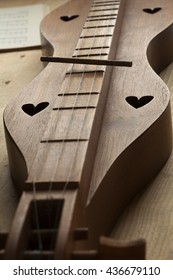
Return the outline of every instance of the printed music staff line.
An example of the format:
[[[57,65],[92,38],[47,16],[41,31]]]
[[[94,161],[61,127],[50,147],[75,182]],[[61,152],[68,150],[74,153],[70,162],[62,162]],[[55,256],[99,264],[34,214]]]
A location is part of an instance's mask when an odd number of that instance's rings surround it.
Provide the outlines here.
[[[26,47],[41,46],[39,26],[42,19],[48,11],[48,6],[41,4],[36,5],[32,5],[20,7],[0,9],[0,51],[4,51],[10,49],[24,48]]]

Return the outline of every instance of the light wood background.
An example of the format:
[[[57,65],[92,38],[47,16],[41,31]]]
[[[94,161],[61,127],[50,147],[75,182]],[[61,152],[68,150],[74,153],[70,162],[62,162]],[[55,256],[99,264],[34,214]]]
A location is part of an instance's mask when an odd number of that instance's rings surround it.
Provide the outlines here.
[[[132,240],[138,238],[145,238],[147,242],[147,259],[173,259],[173,153],[164,167],[158,175],[142,193],[135,197],[133,202],[127,207],[117,223],[112,234],[114,238],[121,240]],[[12,52],[4,53],[0,53],[0,231],[8,231],[18,202],[18,197],[10,178],[7,155],[3,127],[3,111],[6,105],[17,94],[43,69],[39,59],[41,55],[41,50],[29,50],[25,51]],[[67,0],[16,0],[0,0],[0,8],[39,3],[44,3],[49,5],[50,11],[54,9],[67,1]],[[172,94],[171,97],[172,109],[173,107],[173,63],[168,68],[163,71],[160,76],[168,86]]]

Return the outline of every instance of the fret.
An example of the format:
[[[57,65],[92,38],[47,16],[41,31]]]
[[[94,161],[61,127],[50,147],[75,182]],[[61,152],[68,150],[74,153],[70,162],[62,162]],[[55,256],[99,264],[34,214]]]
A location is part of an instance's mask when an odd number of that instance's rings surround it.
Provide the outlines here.
[[[85,29],[97,29],[98,30],[100,28],[105,28],[114,27],[114,25],[102,25],[98,26],[94,25],[92,26],[82,28]]]
[[[88,17],[93,16],[101,16],[99,17],[105,16],[109,16],[113,14],[117,14],[116,15],[118,14],[119,6],[120,5],[116,5],[114,7],[108,8],[99,9],[101,8],[96,9],[98,8],[94,8],[91,10],[90,11],[88,15]]]
[[[117,0],[111,0],[113,1],[109,0],[108,1],[102,0],[104,1],[93,1],[93,5],[98,4],[112,3],[116,4],[114,3],[120,3],[120,0],[115,1]]]
[[[96,1],[93,1],[93,6],[94,4],[98,4],[111,3],[115,3],[113,4],[118,3],[121,1],[119,0],[106,0],[100,1],[102,0],[98,1],[94,0]]]
[[[84,52],[84,53],[78,51],[76,55],[75,53],[72,57],[76,57],[80,58],[81,56],[81,58],[86,57],[84,58],[97,57],[108,56],[108,53],[104,53],[98,52],[98,49],[96,53],[96,49],[95,52],[90,53],[88,54]]]
[[[106,6],[111,7],[119,4],[115,3],[106,3],[108,4],[104,3],[106,4],[93,4],[92,6],[93,8],[98,7],[108,7]]]
[[[120,2],[120,0],[94,0],[93,3],[104,3],[111,2],[115,3],[116,2]]]
[[[102,38],[107,37],[112,37],[112,34],[105,34],[103,35],[92,35],[84,36],[80,36],[81,39],[96,38],[104,37]]]
[[[114,29],[114,27],[110,27],[106,26],[107,27],[98,28],[98,27],[90,29],[87,28],[83,29],[83,30],[80,37],[80,38],[95,36],[93,37],[104,36],[106,35],[106,36],[110,35],[112,36]]]
[[[97,22],[93,21],[87,21],[84,26],[84,30],[86,28],[91,28],[95,27],[93,28],[98,27],[96,28],[102,27],[102,25],[106,27],[109,27],[109,25],[111,26],[115,26],[116,19],[109,19],[107,20],[101,19],[101,21],[95,21]]]
[[[74,106],[70,106],[68,107],[64,107],[54,108],[52,109],[56,111],[61,110],[59,111],[64,110],[73,110],[71,111],[76,110],[83,110],[90,109],[94,109],[97,107],[95,106],[78,106],[72,107]]]
[[[82,95],[80,94],[79,96],[77,93],[74,95],[58,95],[58,96],[55,103],[54,102],[54,106],[53,110],[71,109],[76,109],[90,107],[90,108],[94,108],[97,106],[99,95],[97,94],[92,94],[90,93]]]
[[[92,19],[87,19],[86,22],[95,22],[100,21],[98,22],[109,20],[116,20],[117,19],[117,15],[114,15],[114,16],[106,18],[102,18],[96,19],[98,18]]]
[[[94,9],[90,11],[90,13],[93,12],[100,12],[111,11],[118,10],[119,9],[119,5],[117,5],[113,8],[114,7],[108,8],[98,9]]]
[[[81,95],[97,95],[100,93],[98,92],[73,92],[69,93],[59,93],[58,96],[66,96]]]
[[[81,138],[77,139],[53,139],[41,140],[40,143],[60,143],[65,142],[63,143],[78,142],[85,142],[89,140],[90,139],[84,139]]]
[[[91,46],[91,41],[83,38],[80,38],[76,47],[77,49],[82,48],[86,48],[88,49],[92,48],[105,47],[110,47],[112,39],[112,37],[106,37],[106,39],[105,41],[105,37],[95,37],[93,41],[92,40],[92,44]]]
[[[99,20],[102,18],[107,18],[105,17],[109,18],[112,17],[117,16],[117,13],[113,13],[109,14],[111,13],[105,14],[101,14],[101,13],[98,15],[90,15],[87,17],[88,19],[93,18],[99,18]]]
[[[84,70],[85,69],[77,69],[71,70],[68,72],[66,72],[66,75],[72,75],[70,76],[78,74],[85,74],[83,73],[88,74],[103,73],[105,72],[106,66],[102,66],[101,65],[102,69],[99,69],[96,67],[92,69],[90,67],[88,70],[88,68]]]
[[[105,48],[101,47],[97,48],[87,49],[78,49],[74,51],[76,52],[74,52],[72,57],[86,57],[86,58],[102,56],[102,60],[103,59],[106,59],[106,57],[104,58],[103,56],[108,56],[109,52],[109,47]]]
[[[74,50],[78,51],[82,51],[91,50],[89,51],[98,50],[105,49],[109,49],[109,46],[98,46],[98,47],[84,48],[80,47],[82,48],[77,48]]]

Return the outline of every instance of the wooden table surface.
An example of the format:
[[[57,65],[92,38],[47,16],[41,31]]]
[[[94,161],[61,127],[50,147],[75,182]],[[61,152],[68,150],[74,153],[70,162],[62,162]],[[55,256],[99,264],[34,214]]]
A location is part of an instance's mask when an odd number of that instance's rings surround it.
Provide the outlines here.
[[[139,238],[145,238],[147,242],[147,259],[173,259],[173,172],[173,155],[171,155],[165,166],[158,175],[142,193],[135,197],[132,203],[127,207],[117,223],[112,234],[116,239],[123,240],[131,240]],[[10,100],[16,95],[41,71],[43,66],[40,62],[41,50],[30,50],[4,53],[0,53],[0,141],[0,231],[8,231],[10,227],[18,201],[18,197],[10,177],[3,127],[3,110]],[[51,11],[68,0],[25,0],[25,4],[23,0],[0,0],[0,8],[32,4],[37,3],[44,3],[49,5]],[[160,75],[170,89],[171,94],[171,103],[173,109],[173,64],[170,64]]]

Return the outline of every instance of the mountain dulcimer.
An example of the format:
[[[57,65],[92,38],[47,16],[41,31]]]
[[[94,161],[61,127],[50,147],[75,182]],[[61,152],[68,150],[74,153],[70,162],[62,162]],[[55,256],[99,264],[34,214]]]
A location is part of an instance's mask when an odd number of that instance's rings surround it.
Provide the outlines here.
[[[173,11],[172,0],[96,0],[72,0],[46,16],[41,25],[43,48],[43,56],[41,60],[45,62],[46,67],[6,108],[4,114],[4,123],[11,174],[15,184],[21,191],[20,201],[8,236],[4,240],[4,248],[1,252],[1,258],[9,259],[145,259],[145,239],[126,242],[119,242],[109,237],[114,224],[127,204],[160,170],[170,155],[172,147],[172,131],[169,96],[169,91],[157,74],[173,60]]]

